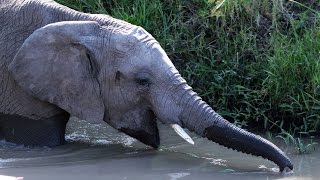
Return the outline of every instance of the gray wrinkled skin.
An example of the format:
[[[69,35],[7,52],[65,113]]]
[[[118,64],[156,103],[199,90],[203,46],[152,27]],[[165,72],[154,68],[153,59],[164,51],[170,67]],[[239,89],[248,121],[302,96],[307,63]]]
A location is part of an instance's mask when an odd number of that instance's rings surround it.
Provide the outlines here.
[[[29,0],[0,0],[0,94],[0,113],[10,115],[17,115],[36,120],[52,117],[65,111],[71,115],[94,123],[107,122],[113,127],[124,132],[150,146],[157,148],[160,142],[155,118],[166,124],[178,124],[200,135],[229,148],[266,158],[276,163],[282,172],[285,167],[293,168],[291,162],[282,151],[270,142],[260,137],[236,127],[225,120],[220,116],[196,94],[180,75],[164,51],[153,37],[142,28],[108,16],[80,13],[51,1]]]

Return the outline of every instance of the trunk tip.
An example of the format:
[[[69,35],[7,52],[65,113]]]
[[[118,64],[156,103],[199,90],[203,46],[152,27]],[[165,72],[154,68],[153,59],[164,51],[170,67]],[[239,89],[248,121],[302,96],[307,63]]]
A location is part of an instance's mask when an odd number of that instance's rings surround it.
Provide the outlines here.
[[[293,167],[291,164],[291,167],[286,167],[281,171],[280,171],[283,176],[293,175],[291,174],[295,173],[293,171]]]
[[[284,173],[285,174],[289,174],[293,172],[293,165],[289,159],[288,160],[288,157],[286,162],[283,166],[279,166],[280,170],[280,172]]]

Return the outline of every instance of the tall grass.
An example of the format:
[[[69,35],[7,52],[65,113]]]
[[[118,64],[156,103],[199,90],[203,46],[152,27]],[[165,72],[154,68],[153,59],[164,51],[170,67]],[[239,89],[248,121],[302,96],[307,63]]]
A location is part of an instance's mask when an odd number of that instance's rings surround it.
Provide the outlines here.
[[[272,43],[275,47],[272,55],[269,59],[268,64],[265,69],[267,76],[262,87],[269,95],[267,100],[271,102],[274,105],[271,110],[277,111],[277,114],[283,114],[277,117],[281,120],[292,122],[296,119],[299,120],[291,128],[298,128],[298,130],[305,132],[318,130],[320,121],[320,50],[320,30],[319,28],[305,30],[302,35],[295,34],[294,38],[278,34],[273,35]]]
[[[246,125],[250,128],[267,130],[272,129],[278,132],[288,131],[293,134],[307,134],[319,132],[320,122],[319,114],[320,108],[320,34],[319,17],[320,3],[315,1],[305,1],[298,3],[292,1],[272,0],[193,0],[186,1],[178,0],[112,0],[108,1],[96,0],[56,0],[59,2],[78,10],[93,13],[105,13],[115,17],[143,27],[152,34],[160,43],[176,66],[187,80],[203,98],[221,114],[229,120],[239,125]]]

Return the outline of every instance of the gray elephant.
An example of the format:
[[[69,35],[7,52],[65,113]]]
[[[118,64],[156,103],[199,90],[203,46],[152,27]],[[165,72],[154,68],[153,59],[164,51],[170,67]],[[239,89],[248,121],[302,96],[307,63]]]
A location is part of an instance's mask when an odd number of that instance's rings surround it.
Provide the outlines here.
[[[219,115],[197,95],[180,75],[159,44],[151,35],[142,28],[106,15],[89,14],[78,12],[48,0],[0,0],[0,132],[1,136],[8,141],[28,145],[54,146],[63,144],[66,124],[70,115],[95,123],[106,122],[113,127],[133,137],[147,145],[157,148],[160,142],[156,119],[175,128],[176,131],[186,139],[191,140],[180,127],[184,127],[219,144],[235,150],[269,159],[278,165],[281,171],[294,169],[289,159],[277,146],[263,138],[241,129],[230,123]]]

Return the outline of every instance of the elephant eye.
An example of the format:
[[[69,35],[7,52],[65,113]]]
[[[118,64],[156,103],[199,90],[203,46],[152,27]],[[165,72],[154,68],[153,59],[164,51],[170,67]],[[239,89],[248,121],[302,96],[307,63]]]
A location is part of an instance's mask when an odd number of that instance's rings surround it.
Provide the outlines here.
[[[136,81],[139,85],[144,86],[148,86],[150,83],[148,79],[146,78],[137,78]]]
[[[150,77],[150,74],[149,73],[142,70],[138,72],[135,76],[135,82],[139,85],[139,89],[143,88],[141,89],[146,90],[146,88],[148,88],[152,82],[151,81],[149,77]]]

